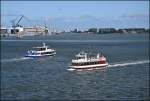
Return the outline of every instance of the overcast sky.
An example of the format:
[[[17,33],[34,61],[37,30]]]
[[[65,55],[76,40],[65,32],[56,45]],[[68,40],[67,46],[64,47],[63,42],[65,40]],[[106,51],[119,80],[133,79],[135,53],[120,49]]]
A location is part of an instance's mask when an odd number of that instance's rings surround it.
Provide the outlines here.
[[[11,25],[10,21],[14,19],[19,19],[20,15],[24,15],[28,18],[22,20],[21,22],[24,26],[35,25],[44,25],[44,21],[46,21],[47,26],[56,28],[58,30],[67,30],[77,28],[81,29],[85,29],[91,27],[98,27],[96,28],[104,27],[125,28],[133,27],[137,27],[148,28],[149,26],[149,6],[148,1],[56,1],[6,1],[2,1],[1,4],[1,13],[2,25],[5,26],[10,27]]]

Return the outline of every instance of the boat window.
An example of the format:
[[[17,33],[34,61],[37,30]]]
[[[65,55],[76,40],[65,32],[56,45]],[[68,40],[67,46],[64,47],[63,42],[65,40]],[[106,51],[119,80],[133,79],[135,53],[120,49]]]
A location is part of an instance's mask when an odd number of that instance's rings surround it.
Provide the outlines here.
[[[98,62],[94,62],[94,64],[98,64]]]
[[[85,64],[86,63],[82,63],[83,67]]]
[[[83,59],[83,57],[76,57],[76,59]]]
[[[95,61],[97,62],[90,62],[78,63],[73,63],[71,64],[75,66],[79,66],[92,65],[99,64],[99,61]]]
[[[36,48],[36,51],[41,51],[46,50],[46,48]]]
[[[55,52],[53,52],[43,52],[40,54],[51,54]]]
[[[73,66],[78,66],[80,64],[76,63],[72,63]]]
[[[92,65],[99,64],[99,61],[95,62],[90,62],[78,63],[73,63],[71,64],[75,66],[79,66]]]

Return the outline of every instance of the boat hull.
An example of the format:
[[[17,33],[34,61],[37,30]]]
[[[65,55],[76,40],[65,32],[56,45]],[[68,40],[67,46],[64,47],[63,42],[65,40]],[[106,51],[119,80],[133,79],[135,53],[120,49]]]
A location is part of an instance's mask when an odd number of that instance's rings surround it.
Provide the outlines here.
[[[92,69],[103,68],[108,66],[108,63],[104,63],[106,64],[101,64],[91,65],[79,66],[73,66],[71,65],[72,66],[68,66],[74,69]]]
[[[57,53],[55,52],[51,54],[42,54],[44,55],[38,54],[36,55],[32,54],[28,54],[24,56],[26,57],[30,57],[34,58],[43,57],[49,56],[53,56]]]

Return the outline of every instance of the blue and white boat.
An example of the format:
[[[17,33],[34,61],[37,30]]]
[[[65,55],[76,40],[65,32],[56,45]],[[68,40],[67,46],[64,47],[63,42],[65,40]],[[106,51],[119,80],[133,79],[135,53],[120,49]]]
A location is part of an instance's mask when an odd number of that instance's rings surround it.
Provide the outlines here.
[[[43,46],[39,47],[33,47],[33,50],[30,50],[26,52],[28,53],[24,56],[29,57],[33,57],[31,58],[37,57],[50,56],[52,56],[56,54],[56,51],[53,49],[52,49],[45,45],[45,43],[43,43]]]

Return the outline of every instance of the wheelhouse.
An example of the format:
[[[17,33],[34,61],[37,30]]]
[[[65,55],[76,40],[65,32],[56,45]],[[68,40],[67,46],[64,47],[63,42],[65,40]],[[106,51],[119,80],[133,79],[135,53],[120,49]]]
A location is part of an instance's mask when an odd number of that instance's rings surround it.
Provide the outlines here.
[[[47,49],[47,47],[34,47],[34,50],[37,51],[43,51]]]

